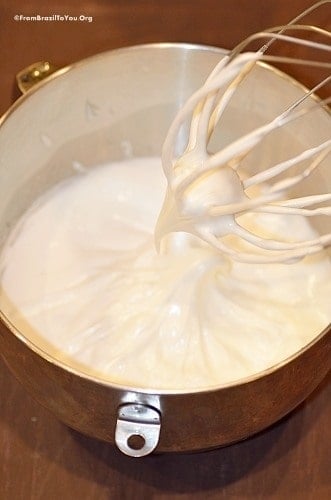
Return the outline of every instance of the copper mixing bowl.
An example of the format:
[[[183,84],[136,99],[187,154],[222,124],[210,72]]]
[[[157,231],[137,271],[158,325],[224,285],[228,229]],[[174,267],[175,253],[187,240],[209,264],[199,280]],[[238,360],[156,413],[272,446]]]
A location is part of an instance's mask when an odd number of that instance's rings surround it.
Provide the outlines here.
[[[0,242],[4,241],[11,227],[36,197],[49,187],[72,174],[72,160],[88,166],[125,157],[123,145],[129,140],[136,156],[158,156],[166,131],[176,111],[193,91],[198,88],[225,51],[219,49],[185,44],[154,44],[110,51],[93,57],[60,71],[35,86],[15,103],[0,122]],[[121,386],[93,377],[55,359],[47,353],[38,339],[12,320],[9,306],[2,294],[0,298],[1,318],[0,341],[1,353],[10,370],[34,397],[64,423],[90,436],[116,444],[123,452],[133,456],[143,456],[155,450],[159,452],[202,450],[229,444],[245,438],[265,428],[289,412],[307,397],[321,381],[330,369],[331,324],[303,349],[281,363],[251,377],[229,384],[202,390],[160,390]],[[248,122],[253,125],[283,109],[304,91],[302,87],[285,75],[261,63],[250,77],[245,91],[239,94],[229,113],[224,118],[229,138],[233,129],[245,131]],[[330,136],[330,114],[321,108],[298,140],[304,141],[307,146]],[[330,170],[322,166],[314,180],[317,190],[331,185]],[[282,148],[293,148],[293,137],[282,137]]]

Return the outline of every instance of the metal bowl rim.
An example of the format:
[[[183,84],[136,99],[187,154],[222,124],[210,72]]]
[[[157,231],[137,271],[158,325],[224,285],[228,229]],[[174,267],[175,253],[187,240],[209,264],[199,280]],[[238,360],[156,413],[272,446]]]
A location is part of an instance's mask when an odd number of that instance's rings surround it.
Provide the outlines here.
[[[331,323],[315,338],[295,353],[276,364],[251,376],[235,380],[225,384],[186,389],[164,389],[129,386],[115,383],[98,376],[85,373],[55,358],[36,345],[22,334],[9,320],[0,309],[0,320],[10,332],[31,350],[49,363],[79,378],[91,381],[100,385],[121,391],[126,391],[144,394],[173,395],[208,393],[237,386],[245,385],[276,372],[299,357],[317,343],[325,336],[331,332]],[[142,49],[154,50],[158,49],[199,50],[218,53],[225,56],[229,51],[225,49],[209,45],[180,42],[158,42],[122,47],[101,52],[68,65],[53,73],[48,77],[35,85],[29,91],[18,98],[13,104],[0,118],[0,128],[7,120],[27,99],[41,88],[47,85],[55,79],[59,79],[67,73],[100,58],[106,57]],[[258,62],[259,65],[272,72],[282,79],[302,90],[309,91],[306,87],[288,74],[264,62]],[[320,103],[320,98],[314,94],[309,97]],[[331,116],[331,110],[326,106],[322,108]]]

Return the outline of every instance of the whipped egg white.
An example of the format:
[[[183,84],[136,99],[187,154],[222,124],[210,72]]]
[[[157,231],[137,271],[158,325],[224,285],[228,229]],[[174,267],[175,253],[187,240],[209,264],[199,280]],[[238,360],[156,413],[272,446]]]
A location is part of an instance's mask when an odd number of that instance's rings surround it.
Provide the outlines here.
[[[137,158],[116,163],[101,165],[61,183],[41,196],[24,215],[9,237],[1,255],[0,264],[1,282],[0,305],[8,317],[23,334],[54,357],[84,372],[115,383],[154,389],[193,389],[221,385],[253,375],[278,363],[295,353],[316,337],[331,321],[331,263],[323,252],[291,264],[270,263],[264,264],[237,262],[200,239],[183,232],[168,234],[162,244],[168,248],[159,254],[155,248],[154,231],[167,186],[159,158]],[[316,234],[304,217],[274,214],[245,214],[245,224],[265,236],[312,238]],[[245,242],[233,241],[239,250],[245,250]]]

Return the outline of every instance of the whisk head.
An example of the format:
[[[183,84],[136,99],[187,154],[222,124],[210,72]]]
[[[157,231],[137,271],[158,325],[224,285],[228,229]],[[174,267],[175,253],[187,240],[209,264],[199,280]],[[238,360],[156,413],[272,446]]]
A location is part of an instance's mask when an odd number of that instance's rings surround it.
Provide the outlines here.
[[[264,237],[247,228],[242,222],[243,214],[261,214],[299,215],[306,218],[331,215],[331,193],[309,194],[295,198],[291,197],[291,191],[318,168],[331,152],[331,137],[286,159],[248,175],[243,168],[244,158],[276,130],[303,119],[309,120],[315,111],[331,101],[330,96],[323,100],[311,99],[312,95],[321,88],[325,89],[331,85],[331,62],[317,59],[316,55],[331,53],[331,33],[319,27],[298,23],[313,10],[331,2],[326,0],[319,2],[302,13],[286,25],[275,27],[253,35],[242,42],[219,62],[200,89],[190,97],[175,119],[170,128],[164,144],[162,158],[164,171],[168,182],[167,196],[156,227],[156,243],[159,248],[161,238],[167,233],[182,231],[193,234],[236,260],[246,262],[291,262],[317,252],[331,245],[331,232],[303,241],[285,241],[276,237]],[[324,68],[328,74],[310,90],[266,123],[248,132],[216,152],[210,153],[208,146],[216,125],[221,124],[223,115],[231,100],[256,65],[264,61],[275,61]],[[299,57],[270,55],[270,47],[278,41],[297,47],[303,46],[311,49],[314,55],[311,60],[303,60]],[[184,150],[177,154],[176,147],[182,127],[189,122],[189,132]],[[246,47],[254,40],[264,39],[265,43],[259,50],[246,52]],[[233,235],[244,242],[244,246],[239,249],[228,241]],[[318,35],[318,42],[313,39],[313,35]]]

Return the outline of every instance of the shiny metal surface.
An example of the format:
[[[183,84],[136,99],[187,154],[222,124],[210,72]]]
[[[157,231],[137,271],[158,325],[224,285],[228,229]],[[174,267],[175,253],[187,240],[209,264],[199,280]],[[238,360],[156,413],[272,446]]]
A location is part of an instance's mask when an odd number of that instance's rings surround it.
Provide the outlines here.
[[[159,155],[165,132],[178,108],[192,91],[199,86],[224,52],[217,49],[183,44],[157,44],[123,49],[98,55],[61,72],[38,86],[20,99],[1,121],[0,134],[0,187],[0,243],[19,216],[40,193],[60,180],[73,174],[68,158],[83,162],[89,168],[102,161],[121,158],[124,154],[121,144],[129,138],[136,155]],[[48,347],[38,335],[25,333],[24,325],[13,319],[4,297],[1,302],[0,348],[5,361],[13,373],[33,396],[66,424],[88,435],[114,443],[119,411],[125,404],[142,405],[154,408],[163,419],[156,451],[163,452],[207,449],[229,444],[247,437],[265,428],[290,411],[309,395],[330,369],[330,326],[304,349],[282,363],[250,378],[228,385],[190,391],[161,391],[115,385],[72,368],[69,362],[59,362],[47,352]],[[269,104],[262,112],[269,113],[269,106],[285,105],[302,89],[279,73],[261,65],[256,85],[263,79],[260,90]],[[322,109],[319,114],[319,123],[302,138],[306,141],[329,131],[331,117]],[[245,112],[246,101],[243,97],[232,113],[240,115]],[[330,173],[324,171],[315,182],[331,184]],[[275,86],[279,88],[276,101],[267,100],[270,89],[274,91]],[[30,128],[31,111],[35,114],[34,127]],[[245,125],[242,119],[237,127]]]
[[[29,91],[32,87],[41,81],[48,77],[58,69],[57,67],[49,62],[41,61],[30,65],[19,72],[16,76],[17,85],[22,93],[24,94]]]
[[[127,455],[134,457],[140,457],[145,456],[153,452],[157,446],[159,439],[161,424],[160,413],[155,409],[146,405],[130,404],[120,406],[119,410],[115,433],[115,443],[120,450]],[[129,443],[136,437],[140,438],[137,442],[136,447]]]

